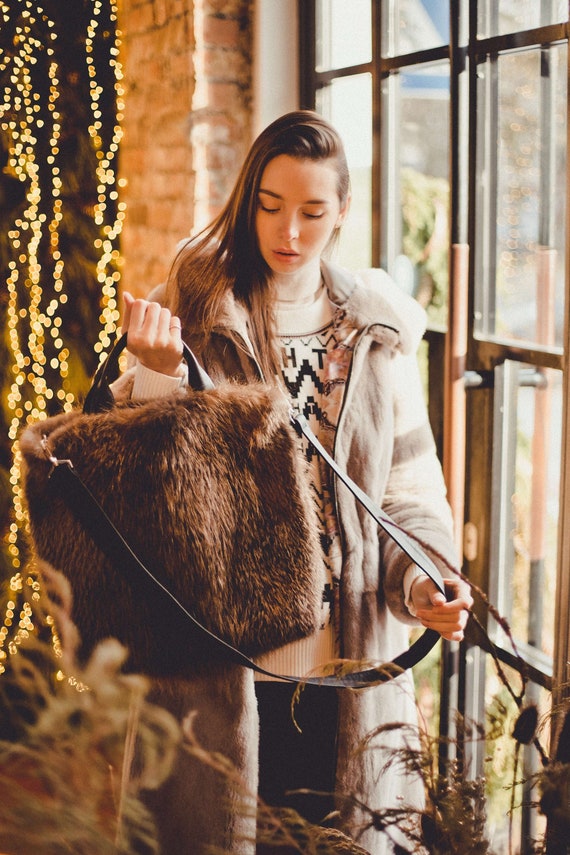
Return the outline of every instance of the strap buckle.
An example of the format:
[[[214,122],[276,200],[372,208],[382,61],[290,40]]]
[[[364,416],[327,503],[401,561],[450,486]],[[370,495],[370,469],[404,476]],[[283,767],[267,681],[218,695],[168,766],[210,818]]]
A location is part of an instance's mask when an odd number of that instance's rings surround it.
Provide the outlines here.
[[[303,424],[304,417],[299,409],[297,409],[291,406],[289,409],[289,417],[291,425],[292,425],[299,437],[301,437],[304,435]],[[310,442],[310,438],[305,435]]]
[[[52,454],[49,448],[47,435],[43,434],[40,443],[43,452],[47,459],[52,464],[52,468],[48,477],[50,477],[54,470],[59,466],[63,464],[72,469],[74,467],[70,459],[59,459]]]

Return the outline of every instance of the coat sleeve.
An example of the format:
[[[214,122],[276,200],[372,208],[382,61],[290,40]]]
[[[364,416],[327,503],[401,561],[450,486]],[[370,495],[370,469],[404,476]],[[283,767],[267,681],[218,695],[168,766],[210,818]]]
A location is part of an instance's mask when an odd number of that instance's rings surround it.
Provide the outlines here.
[[[396,354],[392,361],[394,421],[394,451],[383,506],[393,519],[424,548],[444,576],[452,576],[458,565],[458,558],[453,536],[453,526],[451,510],[447,500],[446,487],[429,422],[416,354],[404,355]],[[398,617],[407,621],[413,620],[404,603],[403,578],[410,560],[389,537],[381,537],[381,547],[385,577],[385,594],[390,608]]]

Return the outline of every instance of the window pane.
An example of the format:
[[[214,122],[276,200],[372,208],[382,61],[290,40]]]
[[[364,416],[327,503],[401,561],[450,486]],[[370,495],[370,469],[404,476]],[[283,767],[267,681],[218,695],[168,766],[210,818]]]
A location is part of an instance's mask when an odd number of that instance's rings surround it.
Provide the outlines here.
[[[316,9],[316,67],[318,72],[370,62],[372,58],[371,0],[353,0],[349,3],[344,0],[317,0]]]
[[[533,777],[541,772],[540,757],[534,745],[522,746],[518,758],[518,765],[515,764],[516,745],[512,732],[520,711],[505,685],[506,681],[516,693],[520,692],[521,682],[519,674],[507,666],[502,666],[502,678],[498,675],[495,663],[487,655],[486,660],[484,711],[482,719],[486,718],[485,771],[486,791],[486,830],[492,853],[529,853],[529,838],[535,841],[542,840],[546,830],[546,821],[538,810],[536,781]],[[534,703],[538,709],[543,726],[540,733],[540,742],[546,750],[549,744],[551,700],[550,693],[529,682],[525,696],[525,704]]]
[[[554,641],[554,630],[561,452],[562,396],[562,372],[541,368],[507,360],[495,373],[495,418],[493,444],[493,470],[496,474],[491,521],[490,598],[507,621],[524,658],[546,673],[550,672]],[[497,627],[496,640],[503,646],[511,648],[506,634]]]
[[[382,49],[383,55],[396,56],[446,45],[449,41],[449,0],[384,0],[382,7],[382,18],[383,26]]]
[[[389,199],[390,209],[385,213],[386,255],[385,266],[406,292],[413,294],[428,311],[432,323],[445,324],[447,316],[448,260],[449,155],[448,150],[449,94],[449,71],[447,63],[426,67],[414,67],[391,77],[390,88],[384,95],[392,102],[392,110],[387,103],[385,114],[393,120],[393,128],[389,129],[390,149],[383,158],[384,163],[396,163],[396,169],[384,169],[385,185],[382,193]]]
[[[505,55],[481,67],[479,77],[480,129],[478,133],[478,186],[477,213],[478,235],[476,269],[475,317],[477,336],[507,342],[512,340],[549,348],[562,346],[564,311],[566,143],[566,44],[554,47]]]
[[[351,177],[352,199],[350,212],[342,228],[338,254],[340,263],[355,269],[369,267],[371,263],[371,189],[372,149],[372,78],[368,73],[334,80],[330,85],[318,91],[316,101],[317,111],[329,119],[339,132],[344,142]]]
[[[568,0],[484,0],[480,0],[478,7],[478,36],[482,38],[505,34],[568,21]]]

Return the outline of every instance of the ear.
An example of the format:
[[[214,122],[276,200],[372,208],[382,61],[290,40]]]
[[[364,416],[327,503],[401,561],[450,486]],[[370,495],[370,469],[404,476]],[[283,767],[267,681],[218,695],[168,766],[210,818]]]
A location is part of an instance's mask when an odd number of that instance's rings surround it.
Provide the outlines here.
[[[348,214],[350,208],[351,200],[351,194],[349,191],[346,201],[344,205],[341,209],[338,216],[335,224],[335,228],[340,228],[343,224]]]

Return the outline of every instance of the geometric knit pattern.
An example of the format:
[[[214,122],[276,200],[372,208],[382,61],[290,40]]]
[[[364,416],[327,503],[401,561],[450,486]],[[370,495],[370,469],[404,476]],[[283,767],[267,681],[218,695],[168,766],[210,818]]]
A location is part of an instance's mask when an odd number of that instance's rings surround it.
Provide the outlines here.
[[[332,454],[336,428],[353,351],[351,341],[357,331],[347,326],[343,311],[335,307],[332,320],[313,332],[300,335],[279,335],[283,356],[282,376],[291,401],[307,420],[311,429],[328,452]],[[342,560],[339,535],[332,494],[332,471],[306,439],[302,437],[303,450],[310,465],[311,485],[321,532],[321,541],[327,575],[323,596],[322,631],[334,634],[330,647],[337,657],[339,652],[338,590]],[[322,663],[307,662],[307,671]]]

